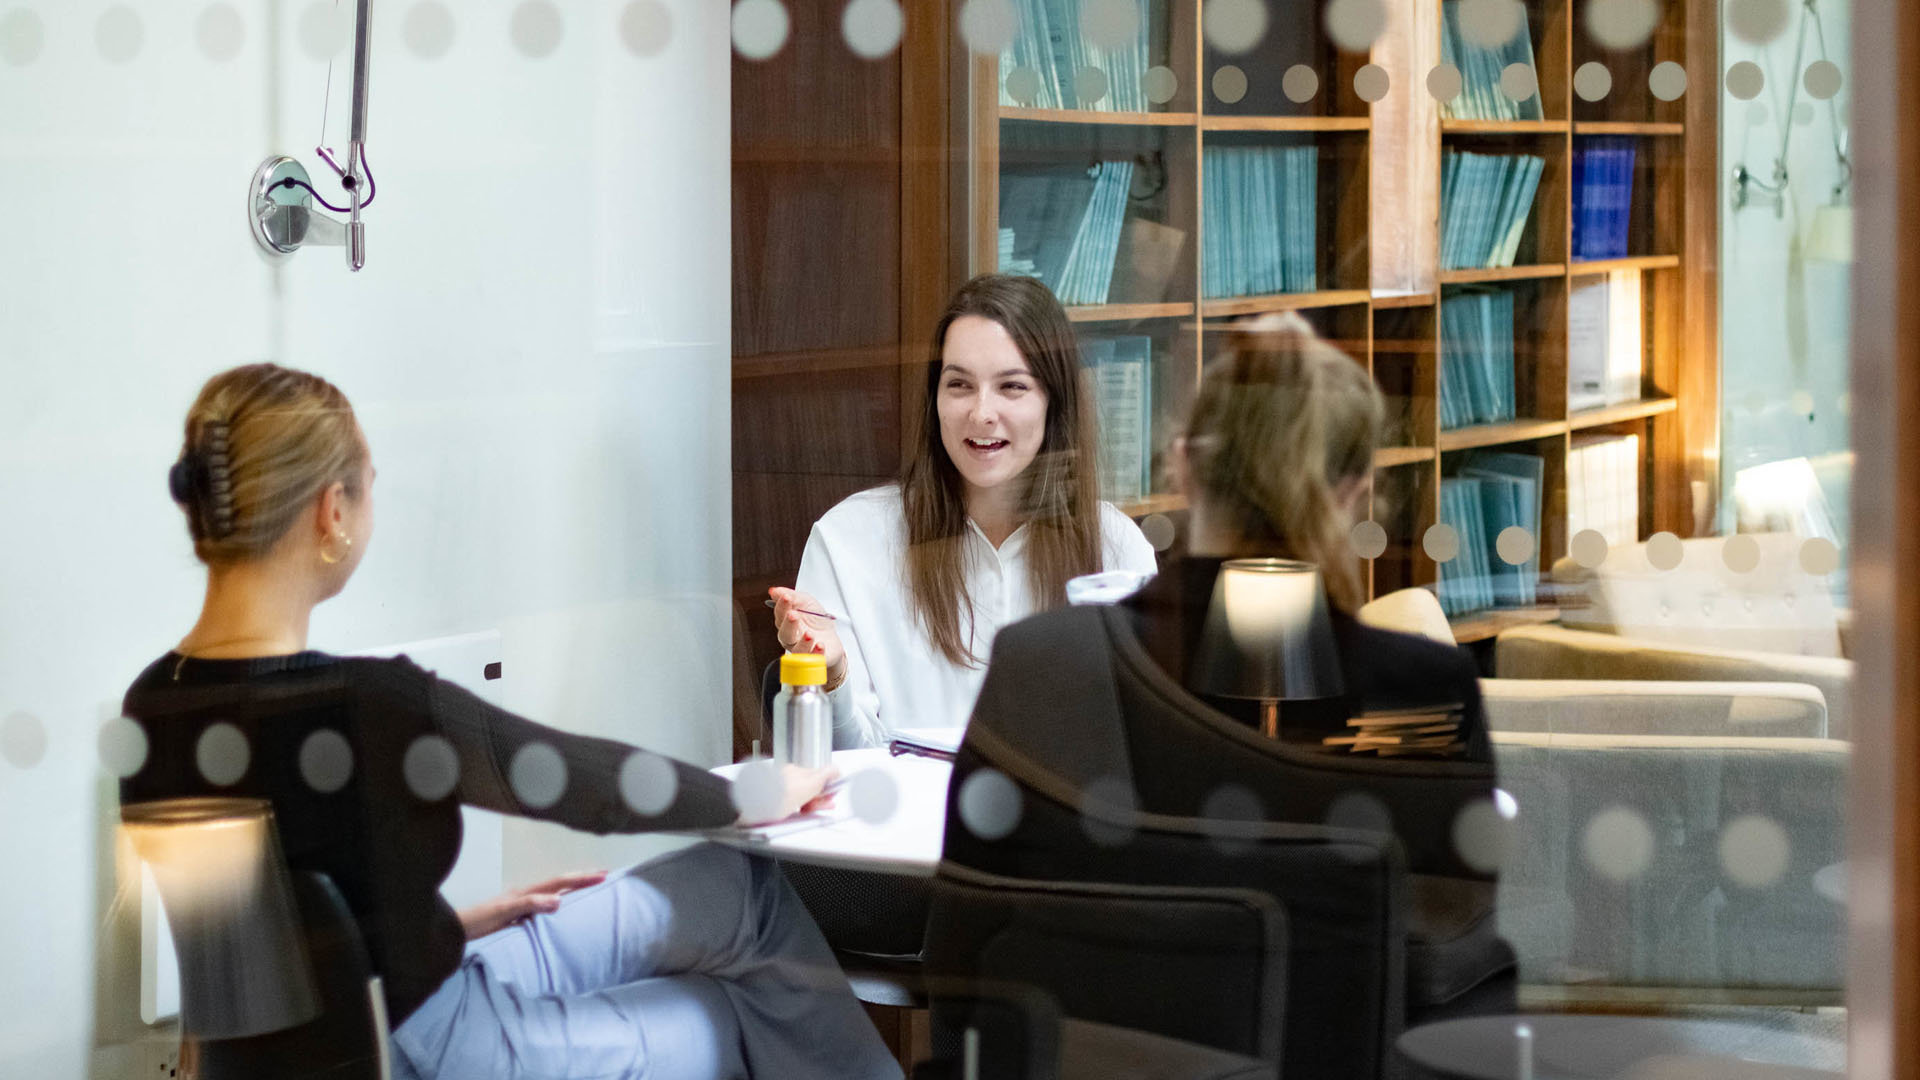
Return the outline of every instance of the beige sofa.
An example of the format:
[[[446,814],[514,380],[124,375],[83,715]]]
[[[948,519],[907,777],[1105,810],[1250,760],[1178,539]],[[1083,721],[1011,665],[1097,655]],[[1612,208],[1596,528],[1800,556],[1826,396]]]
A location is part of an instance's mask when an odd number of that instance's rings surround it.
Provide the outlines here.
[[[1495,671],[1500,678],[1799,683],[1817,688],[1825,700],[1828,720],[1822,736],[1845,741],[1850,735],[1849,703],[1853,664],[1846,656],[1847,620],[1832,604],[1825,579],[1805,572],[1799,564],[1800,539],[1785,533],[1746,536],[1761,555],[1758,567],[1739,573],[1726,566],[1723,538],[1684,540],[1681,565],[1666,571],[1650,566],[1644,544],[1613,551],[1597,570],[1585,570],[1565,558],[1554,567],[1554,580],[1585,602],[1565,609],[1560,625],[1519,627],[1502,633],[1495,644]]]
[[[1837,1001],[1843,985],[1844,909],[1823,891],[1844,856],[1844,803],[1848,745],[1825,736],[1832,726],[1821,689],[1801,681],[1622,679],[1502,679],[1480,681],[1503,788],[1515,797],[1519,812],[1499,891],[1500,929],[1520,957],[1522,980],[1537,993],[1562,998],[1810,1003]],[[1777,877],[1753,888],[1729,878],[1719,849],[1731,823],[1753,816],[1775,824],[1785,836],[1785,861]],[[1435,597],[1423,590],[1403,590],[1366,605],[1359,617],[1371,624],[1453,641]],[[1645,858],[1642,871],[1617,880],[1595,867],[1619,865],[1591,852],[1622,851],[1622,842]],[[1645,828],[1638,836],[1618,836],[1622,809]]]

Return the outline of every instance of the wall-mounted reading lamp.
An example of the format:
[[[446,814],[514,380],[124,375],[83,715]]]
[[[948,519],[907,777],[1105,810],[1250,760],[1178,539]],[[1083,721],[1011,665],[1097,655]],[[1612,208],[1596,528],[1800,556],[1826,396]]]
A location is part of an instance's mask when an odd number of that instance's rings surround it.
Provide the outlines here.
[[[306,245],[345,246],[349,268],[356,271],[364,267],[366,254],[362,212],[372,202],[377,191],[364,151],[367,104],[371,0],[356,0],[349,140],[344,167],[326,147],[316,147],[316,154],[333,171],[346,195],[347,206],[335,206],[319,195],[303,165],[295,158],[280,155],[268,158],[257,168],[249,193],[249,218],[256,243],[273,256],[288,255]],[[335,213],[347,215],[344,222],[313,210],[314,202]]]
[[[1821,61],[1828,60],[1824,30],[1815,0],[1803,0],[1793,70],[1796,77],[1790,80],[1787,108],[1781,119],[1782,134],[1770,181],[1762,181],[1743,164],[1736,165],[1733,174],[1732,206],[1737,211],[1752,203],[1772,202],[1777,217],[1784,217],[1789,175],[1787,164],[1794,121],[1793,116],[1801,86],[1800,74],[1810,23],[1814,31]],[[1846,151],[1836,103],[1830,98],[1828,104],[1833,129],[1834,149],[1840,173],[1827,205],[1822,207],[1817,216],[1831,225],[1844,216],[1850,233],[1850,205],[1848,198],[1851,176],[1851,163]]]

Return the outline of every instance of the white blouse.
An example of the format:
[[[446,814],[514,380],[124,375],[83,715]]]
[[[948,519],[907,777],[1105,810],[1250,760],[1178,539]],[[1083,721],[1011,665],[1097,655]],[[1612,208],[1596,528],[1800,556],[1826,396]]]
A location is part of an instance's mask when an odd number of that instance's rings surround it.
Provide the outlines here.
[[[825,611],[840,616],[835,628],[846,650],[848,669],[844,682],[832,693],[836,749],[885,745],[892,731],[903,728],[964,727],[985,675],[985,664],[998,628],[1036,613],[1026,554],[1027,529],[1022,525],[997,550],[970,519],[964,540],[965,578],[975,614],[971,651],[983,661],[977,666],[954,665],[931,643],[913,606],[905,572],[906,526],[900,489],[893,484],[852,495],[827,512],[811,529],[795,588],[818,599]],[[1154,572],[1155,551],[1136,525],[1113,505],[1101,503],[1102,570]]]

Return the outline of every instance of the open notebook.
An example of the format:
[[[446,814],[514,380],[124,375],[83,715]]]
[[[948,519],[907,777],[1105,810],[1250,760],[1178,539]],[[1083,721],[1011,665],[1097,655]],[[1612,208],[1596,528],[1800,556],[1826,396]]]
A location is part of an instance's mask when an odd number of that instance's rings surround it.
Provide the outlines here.
[[[900,728],[893,733],[889,746],[894,755],[913,754],[951,761],[956,756],[959,745],[964,735],[964,728],[956,727]]]

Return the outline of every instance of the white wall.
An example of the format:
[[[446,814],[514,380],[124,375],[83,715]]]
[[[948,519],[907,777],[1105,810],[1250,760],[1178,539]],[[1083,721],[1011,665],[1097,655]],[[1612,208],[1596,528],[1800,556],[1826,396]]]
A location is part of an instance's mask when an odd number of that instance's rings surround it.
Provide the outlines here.
[[[1849,265],[1806,258],[1802,250],[1817,209],[1827,203],[1840,173],[1835,161],[1832,116],[1826,102],[1810,99],[1800,81],[1806,66],[1820,57],[1811,28],[1800,71],[1792,69],[1801,7],[1793,3],[1784,33],[1760,48],[1724,33],[1723,64],[1751,61],[1762,67],[1768,84],[1756,102],[1739,101],[1721,89],[1721,301],[1723,416],[1723,480],[1728,495],[1738,469],[1781,459],[1832,453],[1849,447],[1848,392]],[[1784,215],[1777,216],[1771,204],[1732,209],[1732,168],[1741,162],[1760,179],[1770,183],[1784,125],[1794,123],[1787,163],[1791,181]],[[1844,126],[1852,102],[1849,0],[1819,0],[1829,56],[1849,78],[1836,102]],[[1786,107],[1789,85],[1802,85],[1797,101],[1811,107],[1810,123],[1795,124]],[[1837,524],[1844,529],[1846,506],[1834,505]]]
[[[112,920],[111,789],[95,757],[94,730],[132,676],[191,625],[202,579],[164,484],[185,407],[208,374],[264,358],[323,372],[355,399],[379,466],[377,536],[354,586],[315,616],[313,645],[340,650],[494,627],[505,635],[510,705],[550,723],[647,744],[698,762],[722,760],[728,739],[728,59],[725,6],[668,0],[674,31],[664,52],[641,58],[623,46],[616,0],[565,0],[557,50],[532,59],[512,43],[518,0],[444,3],[455,29],[450,50],[430,60],[407,44],[411,2],[377,0],[368,152],[381,190],[368,214],[369,266],[350,275],[338,249],[308,250],[275,267],[255,254],[244,223],[242,190],[269,151],[313,161],[326,69],[300,47],[304,0],[167,0],[130,4],[145,32],[131,61],[110,63],[95,41],[105,1],[20,0],[43,27],[38,55],[0,9],[0,399],[0,718],[25,712],[48,733],[43,761],[0,766],[0,1076],[111,1075],[125,1056],[91,1049],[129,1039],[133,988]],[[507,877],[630,860],[658,848],[659,841],[596,841],[540,825],[508,830]],[[209,6],[237,13],[246,33],[238,56],[216,63],[195,40]],[[344,145],[345,53],[337,63],[330,141]]]

